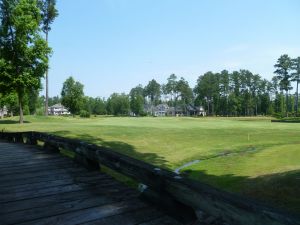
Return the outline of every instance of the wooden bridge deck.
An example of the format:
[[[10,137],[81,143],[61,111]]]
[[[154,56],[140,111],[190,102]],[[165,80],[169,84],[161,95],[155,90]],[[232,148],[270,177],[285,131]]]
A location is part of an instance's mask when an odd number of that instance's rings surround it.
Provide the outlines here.
[[[4,225],[13,224],[22,224],[26,225],[39,224],[61,224],[65,225],[72,224],[141,224],[145,225],[166,224],[175,225],[179,223],[151,205],[143,201],[138,198],[139,194],[138,192],[118,182],[108,175],[97,171],[92,172],[75,163],[70,159],[59,154],[49,153],[35,147],[22,144],[15,144],[0,142],[0,224]]]

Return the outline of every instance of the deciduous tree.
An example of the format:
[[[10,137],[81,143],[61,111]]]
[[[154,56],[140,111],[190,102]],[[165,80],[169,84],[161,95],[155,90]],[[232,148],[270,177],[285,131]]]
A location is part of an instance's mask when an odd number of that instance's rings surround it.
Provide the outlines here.
[[[107,103],[107,110],[110,114],[118,116],[119,115],[128,115],[129,113],[130,108],[130,104],[128,95],[124,94],[125,93],[120,94],[116,93],[114,93],[108,98]]]
[[[143,89],[141,85],[140,85],[136,87],[131,89],[129,96],[130,96],[130,108],[132,112],[136,115],[139,115],[143,113],[144,109],[144,104]]]
[[[157,83],[155,79],[152,79],[145,88],[144,91],[145,89],[145,96],[148,96],[150,99],[152,105],[153,105],[159,100],[161,92],[161,88],[159,87],[161,87],[159,83]]]
[[[74,116],[79,113],[82,107],[83,103],[84,95],[83,89],[84,85],[79,82],[74,80],[75,79],[71,76],[63,83],[63,87],[61,93],[61,101],[64,106],[67,107],[70,112]]]
[[[41,35],[40,23],[41,21],[41,13],[36,0],[0,0],[0,36],[1,52],[0,59],[2,70],[0,74],[0,89],[9,92],[15,91],[18,97],[20,117],[19,122],[23,124],[23,111],[24,97],[29,88],[37,90],[41,87],[41,80],[48,66],[48,57],[51,51],[46,42]]]

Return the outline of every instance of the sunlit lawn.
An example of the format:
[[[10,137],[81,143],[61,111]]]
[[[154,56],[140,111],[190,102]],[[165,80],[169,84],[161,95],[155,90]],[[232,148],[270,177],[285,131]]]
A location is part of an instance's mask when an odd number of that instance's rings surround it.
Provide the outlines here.
[[[50,132],[60,135],[83,139],[101,145],[105,145],[117,151],[162,167],[173,169],[195,159],[201,159],[199,163],[184,169],[189,176],[230,191],[245,193],[254,197],[278,203],[279,206],[285,206],[300,213],[300,124],[280,123],[271,123],[269,118],[171,118],[145,117],[141,118],[127,117],[93,117],[89,119],[66,117],[35,117],[29,116],[25,119],[29,122],[22,125],[14,123],[10,120],[0,121],[0,129],[11,131],[32,130]]]

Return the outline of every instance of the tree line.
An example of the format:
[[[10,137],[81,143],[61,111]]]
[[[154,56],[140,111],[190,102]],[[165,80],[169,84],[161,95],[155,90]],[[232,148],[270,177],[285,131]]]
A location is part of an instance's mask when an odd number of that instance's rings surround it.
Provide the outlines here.
[[[84,95],[84,85],[70,77],[64,82],[61,95],[49,99],[49,106],[53,105],[57,103],[61,103],[66,106],[73,115],[79,114],[83,117],[88,117],[93,114],[96,115],[111,115],[126,116],[130,114],[139,116],[143,116],[150,112],[144,109],[161,104],[166,104],[184,112],[188,106],[203,106],[208,115],[225,116],[246,116],[273,115],[281,117],[292,115],[298,117],[298,86],[300,78],[300,57],[292,59],[287,55],[281,55],[274,66],[274,77],[270,80],[264,79],[259,75],[243,69],[236,71],[230,72],[226,70],[216,73],[209,71],[198,77],[195,87],[191,88],[189,84],[183,77],[179,78],[173,73],[169,76],[164,84],[160,84],[154,79],[150,80],[146,86],[138,85],[130,90],[129,94],[121,93],[112,93],[108,99],[99,97],[93,98]],[[43,114],[45,96],[38,96],[38,92],[30,92],[23,100],[26,114]],[[5,104],[11,112],[18,114],[17,108],[17,97],[14,92],[0,100],[2,106]],[[291,93],[292,87],[292,82],[295,82],[296,89],[295,93]]]
[[[291,115],[298,116],[298,86],[300,78],[300,57],[292,59],[287,55],[281,55],[274,66],[275,69],[273,78],[269,80],[263,78],[259,75],[244,69],[237,71],[230,72],[226,70],[216,73],[209,71],[198,77],[195,87],[191,88],[189,84],[183,77],[179,78],[173,73],[167,79],[166,83],[160,84],[154,79],[150,80],[146,86],[139,85],[131,89],[128,94],[122,93],[112,93],[108,99],[100,98],[95,98],[84,96],[83,85],[76,81],[71,77],[64,82],[60,100],[64,105],[68,107],[72,114],[91,115],[89,114],[102,115],[106,114],[115,115],[127,115],[132,114],[141,116],[147,114],[146,107],[150,108],[159,104],[165,104],[185,112],[189,106],[203,106],[208,115],[225,116],[246,116],[273,115],[282,117]],[[296,85],[296,92],[291,94],[292,86],[293,81]]]

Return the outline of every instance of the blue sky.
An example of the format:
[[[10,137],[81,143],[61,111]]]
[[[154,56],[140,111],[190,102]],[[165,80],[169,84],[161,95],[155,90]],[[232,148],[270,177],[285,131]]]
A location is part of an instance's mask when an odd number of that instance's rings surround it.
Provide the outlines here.
[[[54,51],[50,60],[49,83],[50,87],[49,96],[59,95],[65,79],[71,75],[85,86],[84,90],[86,95],[96,97],[96,96],[107,97],[114,92],[129,92],[131,88],[139,84],[146,85],[148,81],[154,78],[161,83],[165,83],[168,76],[172,73],[187,79],[193,88],[198,76],[208,71],[218,72],[224,69],[230,70],[247,69],[259,74],[263,77],[269,79],[273,76],[273,66],[280,55],[285,53],[293,57],[300,56],[300,0],[294,0],[222,0],[87,0],[57,0],[57,6],[60,15],[53,24],[49,37],[49,42]]]

